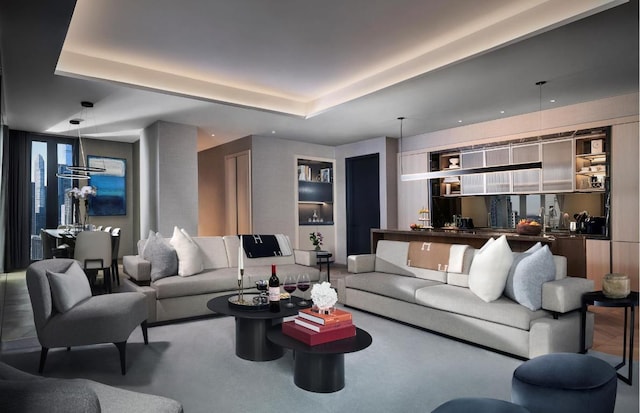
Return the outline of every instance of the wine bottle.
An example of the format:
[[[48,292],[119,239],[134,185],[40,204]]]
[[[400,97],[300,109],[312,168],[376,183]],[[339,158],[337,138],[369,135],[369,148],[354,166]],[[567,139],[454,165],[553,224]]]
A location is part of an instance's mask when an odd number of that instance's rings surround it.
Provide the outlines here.
[[[269,310],[272,312],[280,312],[280,283],[276,273],[276,265],[272,264],[271,276],[269,280]]]

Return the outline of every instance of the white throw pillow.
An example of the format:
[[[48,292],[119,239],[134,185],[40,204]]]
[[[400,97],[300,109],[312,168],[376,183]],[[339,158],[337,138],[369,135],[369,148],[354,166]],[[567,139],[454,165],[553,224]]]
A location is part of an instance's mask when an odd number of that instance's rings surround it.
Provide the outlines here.
[[[499,298],[503,293],[510,268],[513,261],[513,255],[504,235],[494,241],[491,239],[477,252],[471,264],[469,275],[469,286],[470,290],[485,302],[490,302]]]
[[[55,307],[58,312],[63,313],[68,311],[79,303],[91,297],[92,295],[90,286],[86,275],[78,264],[74,263],[63,273],[57,273],[47,270],[46,275],[49,281],[52,298]]]
[[[170,241],[171,245],[175,248],[178,258],[178,275],[185,277],[200,273],[203,269],[203,260],[200,248],[184,229],[180,229],[176,226],[174,228],[173,235]]]

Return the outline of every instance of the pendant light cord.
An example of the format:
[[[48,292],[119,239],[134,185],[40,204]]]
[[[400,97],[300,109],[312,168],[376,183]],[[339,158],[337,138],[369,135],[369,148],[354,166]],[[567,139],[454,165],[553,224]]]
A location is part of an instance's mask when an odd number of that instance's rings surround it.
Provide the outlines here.
[[[405,118],[406,117],[399,117],[396,119],[400,120],[400,136],[399,143],[400,163],[400,174],[402,175],[404,174],[403,169],[403,157],[402,153],[403,133],[403,122]]]

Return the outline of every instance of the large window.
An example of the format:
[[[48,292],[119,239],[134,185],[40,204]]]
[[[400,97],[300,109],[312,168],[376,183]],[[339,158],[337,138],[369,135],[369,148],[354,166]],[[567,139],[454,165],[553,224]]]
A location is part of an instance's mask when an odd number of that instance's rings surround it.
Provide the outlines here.
[[[60,224],[71,224],[70,197],[66,194],[74,186],[75,182],[69,179],[57,178],[56,173],[66,171],[66,165],[74,164],[73,140],[64,138],[43,138],[31,140],[31,160],[30,205],[31,236],[30,255],[32,260],[42,259],[42,244],[40,235],[41,229],[57,228]]]

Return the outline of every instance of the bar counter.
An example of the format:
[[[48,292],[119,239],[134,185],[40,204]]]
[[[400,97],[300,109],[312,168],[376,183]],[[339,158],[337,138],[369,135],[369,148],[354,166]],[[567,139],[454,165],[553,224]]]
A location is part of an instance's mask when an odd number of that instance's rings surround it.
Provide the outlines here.
[[[437,229],[415,230],[379,229],[371,229],[371,252],[375,253],[377,242],[381,240],[410,241],[420,241],[470,245],[475,248],[481,248],[489,238],[505,235],[512,251],[519,252],[525,251],[537,242],[548,245],[553,254],[560,255],[567,257],[567,273],[572,276],[579,277],[586,277],[586,237],[582,235],[571,236],[565,233],[553,233],[539,236],[521,235],[509,230],[494,230],[488,229],[461,230]]]

